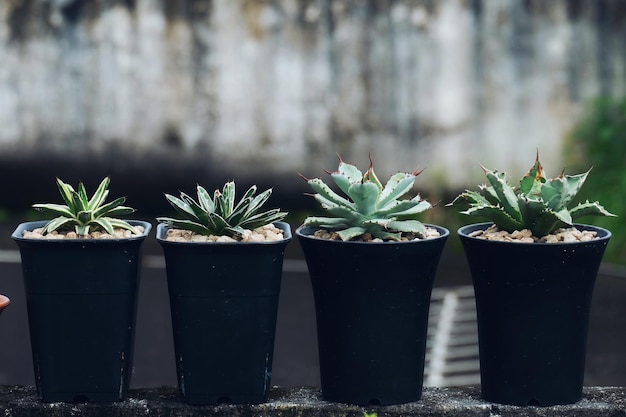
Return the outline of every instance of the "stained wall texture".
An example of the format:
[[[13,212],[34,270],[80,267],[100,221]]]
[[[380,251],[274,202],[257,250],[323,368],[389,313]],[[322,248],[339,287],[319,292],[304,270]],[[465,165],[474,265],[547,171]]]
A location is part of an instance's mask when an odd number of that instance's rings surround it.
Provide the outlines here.
[[[107,155],[111,149],[125,156],[161,152],[183,160],[200,157],[214,165],[280,175],[297,171],[314,176],[335,166],[335,152],[365,167],[370,152],[380,174],[426,167],[424,180],[455,187],[483,180],[478,163],[522,175],[539,147],[544,165],[559,168],[562,141],[588,100],[602,94],[621,95],[626,91],[626,7],[618,0],[249,0],[4,0],[0,2],[0,152]]]

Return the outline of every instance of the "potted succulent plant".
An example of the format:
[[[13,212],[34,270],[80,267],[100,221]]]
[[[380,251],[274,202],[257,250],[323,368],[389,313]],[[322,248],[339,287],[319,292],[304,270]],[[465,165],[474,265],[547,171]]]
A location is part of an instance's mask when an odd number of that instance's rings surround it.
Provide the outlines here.
[[[93,196],[89,199],[82,182],[77,190],[57,178],[57,184],[65,204],[34,204],[35,208],[54,213],[58,216],[49,221],[26,222],[19,225],[12,235],[20,250],[22,262],[36,384],[40,398],[45,402],[107,402],[123,400],[126,395],[132,371],[136,305],[142,244],[151,228],[150,223],[139,221],[123,221],[116,217],[135,212],[132,208],[123,206],[125,196],[106,203],[110,178],[105,178],[100,184]]]
[[[239,201],[235,201],[235,182],[227,182],[221,191],[215,190],[213,199],[203,187],[197,185],[197,201],[183,192],[179,198],[166,194],[167,199],[181,218],[158,217],[157,239],[164,250],[173,327],[179,392],[188,404],[238,403],[260,403],[266,400],[270,384],[276,321],[284,252],[291,237],[290,225],[281,221],[286,214],[278,209],[259,211],[272,193],[269,189],[255,196],[257,186],[251,186]]]
[[[340,157],[337,172],[329,173],[345,197],[334,191],[319,178],[306,180],[315,192],[314,196],[329,217],[308,217],[296,231],[306,259],[313,288],[316,312],[322,395],[326,400],[362,405],[385,405],[419,401],[422,392],[427,326],[430,298],[438,262],[449,232],[443,227],[425,225],[418,220],[419,215],[432,206],[418,195],[412,198],[404,197],[412,188],[419,172],[394,174],[384,186],[373,171],[372,162],[364,175],[356,166],[343,162]]]
[[[463,205],[468,208],[461,213],[488,218],[491,222],[464,226],[458,231],[469,265],[475,291],[478,320],[482,396],[488,401],[514,405],[548,405],[572,403],[581,399],[583,382],[589,312],[595,279],[606,246],[611,236],[609,231],[601,228],[574,223],[575,219],[585,215],[612,216],[598,203],[584,202],[568,209],[589,173],[569,176],[563,173],[556,178],[547,178],[537,156],[535,163],[515,187],[509,184],[504,173],[484,168],[489,184],[481,186],[478,191],[465,191],[449,205]]]

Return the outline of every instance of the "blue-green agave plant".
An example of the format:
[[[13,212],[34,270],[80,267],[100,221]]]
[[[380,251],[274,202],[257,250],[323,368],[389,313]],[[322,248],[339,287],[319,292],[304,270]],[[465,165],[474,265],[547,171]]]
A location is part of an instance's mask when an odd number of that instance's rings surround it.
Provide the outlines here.
[[[384,240],[400,240],[402,233],[412,233],[423,238],[426,234],[426,226],[418,220],[419,214],[431,208],[431,204],[417,196],[409,199],[401,200],[412,188],[419,172],[406,173],[400,172],[392,176],[384,186],[374,172],[371,157],[369,169],[363,174],[356,166],[343,162],[339,156],[339,165],[337,171],[328,173],[346,197],[339,195],[319,178],[305,179],[315,192],[314,197],[321,206],[329,215],[328,217],[308,217],[304,222],[304,226],[335,231],[342,240],[346,241],[367,233]]]

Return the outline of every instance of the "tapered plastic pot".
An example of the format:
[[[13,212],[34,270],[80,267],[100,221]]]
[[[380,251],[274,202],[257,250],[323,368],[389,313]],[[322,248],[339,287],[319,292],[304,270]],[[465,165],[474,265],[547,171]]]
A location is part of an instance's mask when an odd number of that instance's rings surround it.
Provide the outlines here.
[[[603,228],[584,225],[575,225],[579,230],[596,230],[598,238],[592,241],[568,243],[521,243],[490,241],[470,236],[472,232],[487,228],[492,223],[483,223],[463,227],[458,230],[470,268],[475,291],[478,323],[482,395],[485,400],[502,404],[546,406],[578,402],[582,396],[589,314],[594,285],[600,263],[611,233]]]
[[[22,237],[23,231],[43,227],[47,221],[22,223],[12,235],[20,250],[25,288],[35,377],[39,397],[44,402],[111,402],[123,400],[126,396],[132,372],[136,309],[142,245],[152,226],[147,222],[129,221],[132,225],[144,226],[144,235],[125,239],[30,239]]]
[[[4,309],[10,304],[10,299],[7,297],[3,295],[0,295],[0,315]]]
[[[162,223],[157,228],[157,238],[163,249],[165,257],[174,339],[179,392],[187,403],[196,405],[221,403],[254,404],[266,401],[270,386],[276,323],[284,251],[291,238],[290,225],[277,221],[274,225],[283,230],[284,240],[272,242],[175,242],[165,240],[167,229]]]
[[[437,238],[410,242],[348,242],[320,239],[312,236],[316,229],[301,227],[295,230],[305,255],[313,288],[316,313],[322,395],[325,400],[358,405],[387,405],[413,402],[420,399],[422,392],[428,317],[431,293],[440,256],[449,233],[447,229],[435,226],[442,236]]]

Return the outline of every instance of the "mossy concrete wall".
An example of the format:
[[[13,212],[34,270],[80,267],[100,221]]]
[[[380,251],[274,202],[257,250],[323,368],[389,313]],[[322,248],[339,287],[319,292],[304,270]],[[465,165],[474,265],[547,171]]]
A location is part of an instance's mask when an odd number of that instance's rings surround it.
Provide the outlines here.
[[[513,407],[484,402],[480,398],[479,389],[475,387],[459,388],[426,388],[419,402],[387,407],[360,407],[321,401],[319,389],[313,388],[273,388],[268,403],[256,405],[189,406],[180,401],[175,389],[171,387],[139,390],[131,390],[129,398],[123,402],[111,404],[67,404],[63,403],[41,404],[35,397],[34,387],[0,386],[0,415],[7,417],[99,416],[114,417],[137,417],[142,416],[165,417],[219,417],[258,416],[277,417],[321,417],[326,416],[363,417],[365,413],[376,413],[378,417],[422,416],[437,417],[476,417],[480,416],[517,417],[526,416],[549,417],[609,417],[626,416],[626,390],[622,388],[585,388],[583,400],[575,404],[549,407]]]

